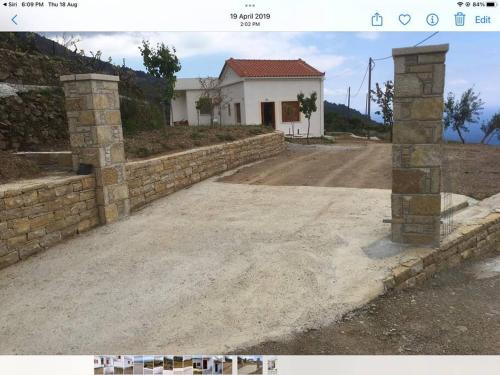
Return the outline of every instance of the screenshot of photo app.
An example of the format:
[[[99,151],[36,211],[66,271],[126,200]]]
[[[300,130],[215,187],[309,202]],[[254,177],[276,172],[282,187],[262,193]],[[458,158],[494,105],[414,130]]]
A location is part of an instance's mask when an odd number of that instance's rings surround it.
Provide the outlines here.
[[[268,375],[455,374],[499,374],[500,365],[500,9],[497,2],[367,1],[352,3],[333,1],[187,1],[180,3],[153,0],[1,1],[0,11],[0,372],[11,375],[133,375],[256,374]]]

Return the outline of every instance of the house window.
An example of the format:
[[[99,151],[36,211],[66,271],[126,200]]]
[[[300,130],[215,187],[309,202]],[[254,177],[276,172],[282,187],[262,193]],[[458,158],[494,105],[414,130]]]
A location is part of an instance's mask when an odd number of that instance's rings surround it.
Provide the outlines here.
[[[228,116],[231,116],[231,106],[229,103],[227,106],[228,112]]]
[[[240,124],[241,122],[241,108],[240,103],[235,103],[236,122],[236,123]]]
[[[282,122],[299,122],[300,120],[299,102],[297,101],[285,101],[281,103],[282,107]]]

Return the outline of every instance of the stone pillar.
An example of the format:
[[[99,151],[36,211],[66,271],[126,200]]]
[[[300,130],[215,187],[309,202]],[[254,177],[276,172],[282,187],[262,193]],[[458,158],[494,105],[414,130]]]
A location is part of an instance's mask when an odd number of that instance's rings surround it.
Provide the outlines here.
[[[129,198],[128,187],[126,183],[125,158],[119,99],[118,86],[119,76],[96,74],[77,74],[61,76],[66,99],[66,107],[73,161],[73,167],[76,172],[80,164],[92,164],[96,179],[96,194],[99,211],[100,220],[102,224],[110,223],[129,215]]]
[[[445,56],[448,50],[448,45],[429,46],[393,49],[393,55],[395,67],[394,98],[394,120],[392,153],[393,157],[392,194],[392,239],[395,242],[425,245],[438,245],[440,237],[441,192],[441,152],[444,80],[445,72]]]

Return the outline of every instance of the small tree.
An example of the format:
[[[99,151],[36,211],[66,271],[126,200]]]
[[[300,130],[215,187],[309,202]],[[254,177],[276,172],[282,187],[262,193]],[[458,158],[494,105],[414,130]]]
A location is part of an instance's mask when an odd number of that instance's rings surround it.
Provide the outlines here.
[[[209,112],[213,117],[213,108],[211,98],[206,96],[201,96],[196,103],[196,107],[198,116],[198,125],[200,124],[199,121],[200,112],[208,113],[206,112]],[[213,122],[211,118],[211,125],[212,123]]]
[[[377,82],[376,85],[376,89],[370,92],[376,96],[371,100],[374,102],[381,108],[377,111],[374,113],[382,116],[383,120],[385,126],[389,128],[390,132],[390,141],[392,142],[393,116],[393,109],[394,87],[393,82],[389,80],[389,81],[384,82],[384,86],[383,90]]]
[[[484,135],[481,141],[482,144],[488,143],[496,132],[496,134],[498,139],[500,140],[500,113],[496,113],[488,122],[489,123],[483,124],[481,127],[482,132],[483,130]]]
[[[304,114],[308,121],[307,139],[307,143],[309,143],[310,125],[310,120],[313,112],[317,111],[316,101],[317,99],[317,93],[313,92],[309,97],[305,97],[304,93],[297,94],[297,99],[299,103],[299,108],[300,112]]]
[[[479,95],[474,92],[472,88],[468,88],[462,95],[459,101],[456,99],[454,94],[450,92],[445,103],[444,118],[444,125],[446,130],[451,126],[454,131],[456,131],[462,143],[465,144],[465,140],[463,136],[462,132],[469,132],[469,129],[466,123],[477,123],[484,104]]]
[[[216,110],[218,111],[219,119],[219,124],[222,125],[222,115],[221,110],[224,105],[231,103],[231,98],[223,93],[220,85],[219,78],[207,77],[205,78],[199,78],[200,85],[202,90],[202,94],[200,97],[204,106],[203,108],[210,113],[210,124],[213,125],[214,115]]]
[[[148,41],[143,40],[142,45],[139,49],[143,58],[144,65],[149,73],[155,77],[163,79],[165,82],[165,86],[163,98],[165,105],[167,106],[169,118],[170,118],[171,108],[171,101],[174,97],[174,93],[176,78],[176,73],[180,71],[181,67],[181,63],[175,54],[177,50],[173,47],[171,49],[163,43],[159,43],[156,48],[152,48]]]

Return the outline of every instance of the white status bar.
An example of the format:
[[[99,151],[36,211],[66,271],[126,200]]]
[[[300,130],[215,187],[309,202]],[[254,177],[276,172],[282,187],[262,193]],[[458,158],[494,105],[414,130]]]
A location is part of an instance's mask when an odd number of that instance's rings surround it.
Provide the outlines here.
[[[132,0],[10,1],[0,0],[0,31],[207,31],[500,31],[500,24],[498,0],[469,2],[446,0],[413,0],[409,1],[391,0],[362,0],[343,2],[329,0],[287,1],[269,0],[237,1],[231,0],[174,2],[166,0]]]

